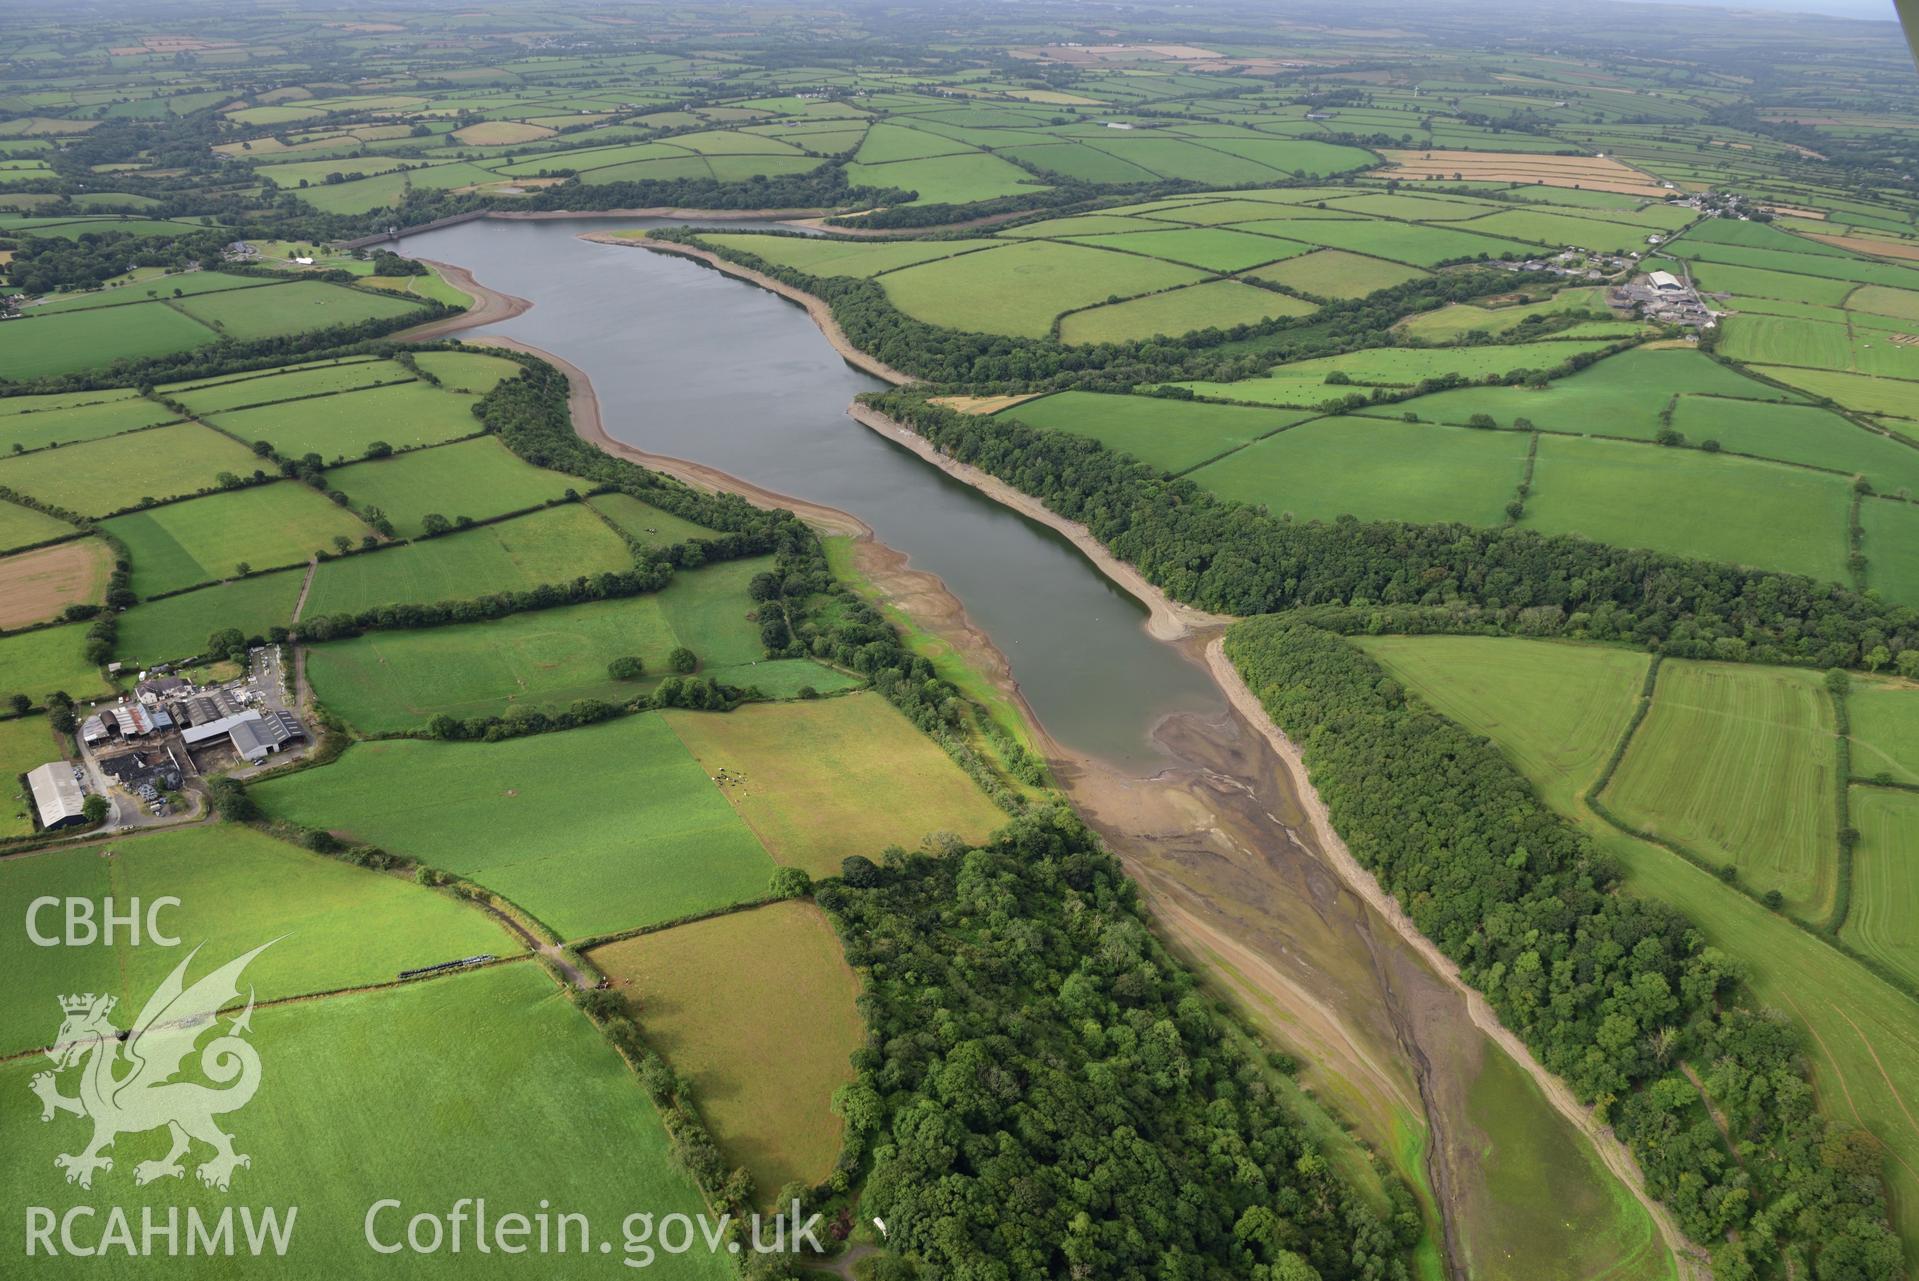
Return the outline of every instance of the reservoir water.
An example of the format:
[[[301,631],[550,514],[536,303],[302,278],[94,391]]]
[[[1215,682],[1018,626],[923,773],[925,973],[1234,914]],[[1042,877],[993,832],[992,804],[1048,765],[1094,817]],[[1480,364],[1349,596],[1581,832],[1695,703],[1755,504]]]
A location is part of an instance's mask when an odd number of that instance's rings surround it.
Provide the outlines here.
[[[461,336],[507,335],[571,361],[591,377],[608,434],[645,450],[707,464],[773,490],[850,512],[870,524],[879,540],[909,555],[913,566],[939,575],[1005,655],[1029,703],[1054,738],[1132,771],[1152,772],[1162,760],[1149,735],[1161,718],[1177,712],[1217,713],[1221,697],[1203,672],[1143,631],[1144,611],[1056,533],[999,505],[845,416],[853,396],[884,385],[845,363],[799,306],[690,260],[578,239],[579,233],[666,223],[567,219],[539,221],[480,220],[405,238],[401,251],[463,266],[488,286],[534,303],[524,314]]]

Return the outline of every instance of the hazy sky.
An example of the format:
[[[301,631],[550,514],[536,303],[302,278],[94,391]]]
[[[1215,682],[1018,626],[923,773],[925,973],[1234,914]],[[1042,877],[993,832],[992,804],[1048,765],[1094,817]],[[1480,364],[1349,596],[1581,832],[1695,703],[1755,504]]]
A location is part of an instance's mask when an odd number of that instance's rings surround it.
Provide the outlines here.
[[[1710,7],[1826,14],[1848,18],[1896,21],[1898,17],[1892,0],[1642,0],[1648,3],[1680,3]]]

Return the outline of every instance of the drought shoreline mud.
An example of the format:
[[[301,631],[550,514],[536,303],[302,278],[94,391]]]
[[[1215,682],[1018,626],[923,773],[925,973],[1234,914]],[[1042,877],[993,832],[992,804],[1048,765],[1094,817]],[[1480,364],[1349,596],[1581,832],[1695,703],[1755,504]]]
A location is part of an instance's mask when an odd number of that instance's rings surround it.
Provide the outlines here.
[[[1144,779],[1052,739],[1023,696],[1008,661],[937,575],[913,568],[907,555],[878,541],[867,524],[851,513],[777,493],[697,462],[657,455],[611,437],[585,372],[549,352],[507,337],[476,340],[538,354],[568,375],[575,429],[600,448],[703,488],[731,491],[761,506],[789,508],[823,532],[852,537],[856,569],[893,605],[955,648],[1019,707],[1069,800],[1139,882],[1160,933],[1267,1034],[1302,1061],[1301,1085],[1353,1125],[1373,1149],[1418,1185],[1446,1275],[1462,1279],[1477,1272],[1475,1242],[1497,1217],[1483,1164],[1488,1138],[1472,1120],[1469,1096],[1487,1053],[1507,1053],[1643,1209],[1686,1276],[1705,1274],[1670,1214],[1649,1196],[1632,1155],[1508,1032],[1334,834],[1293,744],[1274,725],[1222,653],[1225,618],[1175,603],[1078,525],[994,478],[945,456],[907,427],[856,403],[848,416],[999,502],[1062,533],[1104,575],[1148,608],[1147,632],[1208,672],[1227,703],[1219,713],[1168,715],[1152,731],[1169,763]],[[852,348],[820,299],[702,251],[587,233],[585,239],[689,257],[803,305],[847,362],[898,385],[911,379]],[[454,267],[479,301],[474,310],[408,337],[441,337],[518,314],[528,304],[494,292]],[[1408,1132],[1423,1152],[1413,1170],[1407,1158]]]

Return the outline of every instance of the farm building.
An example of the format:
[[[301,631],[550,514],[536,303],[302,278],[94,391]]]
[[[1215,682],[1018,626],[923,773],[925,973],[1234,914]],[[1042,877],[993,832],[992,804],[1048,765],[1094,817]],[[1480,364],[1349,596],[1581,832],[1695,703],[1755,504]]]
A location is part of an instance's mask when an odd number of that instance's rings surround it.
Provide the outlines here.
[[[180,706],[188,722],[195,727],[204,726],[234,716],[241,711],[240,703],[224,690],[217,689],[187,698]]]
[[[1650,282],[1655,290],[1661,292],[1682,292],[1685,286],[1669,272],[1661,271],[1652,271],[1649,276]]]
[[[73,767],[64,761],[41,764],[27,773],[26,777],[43,829],[54,830],[86,822],[83,810],[84,794],[74,776]]]
[[[283,711],[247,710],[183,730],[182,738],[189,748],[203,746],[225,738],[229,740],[240,757],[250,763],[257,763],[276,752],[288,742],[306,737],[305,730],[291,714]]]
[[[164,700],[180,696],[191,688],[189,682],[177,676],[162,676],[141,680],[135,688],[141,702],[147,706],[152,707]]]
[[[123,786],[135,787],[141,784],[156,784],[175,791],[181,786],[183,773],[178,760],[171,749],[162,747],[155,749],[144,749],[101,758],[98,763],[101,770]]]

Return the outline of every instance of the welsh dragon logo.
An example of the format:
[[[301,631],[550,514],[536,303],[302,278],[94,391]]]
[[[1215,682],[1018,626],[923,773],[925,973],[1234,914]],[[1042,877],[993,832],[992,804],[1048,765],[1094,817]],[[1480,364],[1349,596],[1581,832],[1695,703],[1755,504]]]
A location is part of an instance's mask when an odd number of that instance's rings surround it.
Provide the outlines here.
[[[238,999],[238,976],[270,943],[246,953],[187,987],[183,979],[198,947],[179,964],[153,994],[125,1036],[108,1020],[116,998],[92,994],[60,998],[65,1019],[49,1055],[56,1068],[36,1075],[29,1086],[42,1102],[43,1123],[63,1112],[93,1120],[92,1140],[79,1152],[54,1157],[69,1182],[90,1189],[96,1170],[112,1171],[112,1158],[103,1154],[119,1136],[167,1127],[172,1145],[164,1158],[139,1162],[134,1171],[136,1184],[184,1176],[182,1161],[196,1140],[214,1150],[194,1171],[203,1184],[226,1191],[236,1167],[251,1165],[249,1157],[234,1150],[232,1138],[216,1124],[215,1117],[238,1110],[254,1096],[262,1076],[258,1053],[246,1039],[254,1000],[249,988],[246,1008],[200,1050],[199,1073],[215,1086],[175,1078],[203,1035],[218,1028],[217,1011]],[[55,1075],[81,1064],[78,1095],[70,1098],[59,1093]]]

